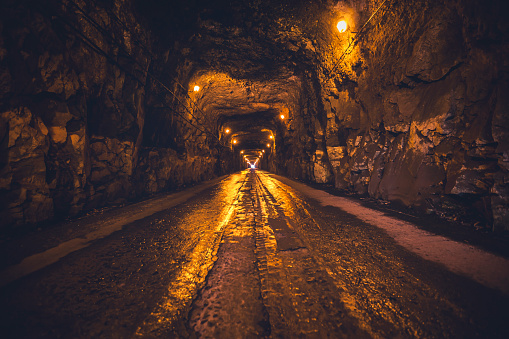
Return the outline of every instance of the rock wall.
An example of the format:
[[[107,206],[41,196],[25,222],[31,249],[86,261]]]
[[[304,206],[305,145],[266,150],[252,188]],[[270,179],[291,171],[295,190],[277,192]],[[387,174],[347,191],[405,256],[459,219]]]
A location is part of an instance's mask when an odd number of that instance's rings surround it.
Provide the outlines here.
[[[283,174],[293,178],[297,178],[301,180],[323,182],[321,179],[322,171],[322,165],[325,169],[328,165],[326,159],[317,159],[316,154],[323,154],[324,137],[323,126],[325,122],[320,113],[324,110],[319,99],[319,93],[313,85],[316,74],[307,71],[300,74],[302,81],[302,86],[299,97],[296,98],[296,104],[286,113],[286,118],[281,122],[282,126],[277,132],[275,153],[271,154],[270,163],[270,170],[274,172]],[[325,177],[331,176],[326,174]]]
[[[478,2],[472,1],[413,1],[409,2],[389,2],[374,18],[356,48],[360,53],[347,55],[334,79],[334,89],[322,91],[327,120],[326,142],[328,157],[333,168],[336,187],[348,189],[377,198],[397,201],[464,222],[479,221],[485,226],[496,230],[509,229],[509,176],[508,71],[509,62],[508,25],[503,15],[509,6],[501,1]],[[365,20],[380,2],[372,2],[368,8],[358,8]]]
[[[140,156],[138,167],[136,185],[137,191],[143,194],[149,193],[154,193],[173,189],[212,178],[215,174],[214,170],[216,167],[217,159],[213,157],[193,156],[187,155],[184,157],[179,157],[175,151],[170,149],[152,148],[144,148]]]
[[[162,105],[169,108],[171,119],[180,119],[173,112],[180,110],[174,97],[161,96],[161,88],[147,75],[150,69],[174,68],[175,60],[169,60],[167,51],[158,50],[149,34],[137,21],[128,1],[103,2],[99,4],[94,1],[50,1],[44,4],[32,1],[5,1],[0,10],[0,231],[19,225],[36,223],[58,217],[72,216],[97,207],[125,202],[126,200],[210,178],[226,168],[217,167],[210,142],[180,120],[176,129],[156,133],[174,133],[173,138],[187,140],[177,153],[173,144],[144,145],[143,131],[147,113]],[[202,149],[200,155],[195,152],[196,148]]]

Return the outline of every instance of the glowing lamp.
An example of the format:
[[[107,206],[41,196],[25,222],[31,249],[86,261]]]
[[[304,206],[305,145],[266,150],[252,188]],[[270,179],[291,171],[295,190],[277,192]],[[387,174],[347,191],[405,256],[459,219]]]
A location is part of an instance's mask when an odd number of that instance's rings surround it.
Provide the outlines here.
[[[270,144],[268,142],[267,147],[270,148]]]
[[[194,87],[194,92],[198,92],[200,89],[201,88],[197,85],[195,86]]]
[[[230,129],[226,128],[225,132],[227,135],[230,131]]]
[[[268,137],[271,139],[273,139],[273,136],[271,135]]]
[[[285,118],[285,117],[282,113],[280,116],[281,121],[282,120],[286,119]]]
[[[240,153],[241,154],[245,153],[244,152],[243,149]]]
[[[237,140],[233,140],[233,143],[236,144],[237,142]]]
[[[339,21],[337,25],[337,30],[338,28],[339,33],[344,33],[347,29],[347,25],[346,21],[342,20],[340,21]]]
[[[266,150],[262,150],[263,154],[265,151]]]

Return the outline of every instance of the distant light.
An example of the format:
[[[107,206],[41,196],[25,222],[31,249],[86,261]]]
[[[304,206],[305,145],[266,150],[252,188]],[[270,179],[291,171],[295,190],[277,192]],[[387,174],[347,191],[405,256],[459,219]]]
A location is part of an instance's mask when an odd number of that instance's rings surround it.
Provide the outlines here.
[[[200,89],[201,88],[197,85],[195,86],[194,87],[194,92],[198,92]]]
[[[245,153],[244,152],[243,149],[240,153],[241,154]]]
[[[346,21],[342,20],[340,21],[339,21],[337,25],[337,30],[338,28],[339,33],[344,33],[347,29],[347,25]]]
[[[237,140],[233,140],[233,143],[236,144],[237,142]]]
[[[267,147],[270,148],[270,144],[268,142]]]
[[[266,150],[262,150],[263,154],[265,151]]]
[[[252,163],[250,167],[252,168],[250,169],[255,169],[255,165],[253,164]]]
[[[280,116],[281,121],[282,120],[286,119],[285,118],[285,117],[282,113]]]
[[[273,139],[273,136],[271,135],[268,137],[271,139]]]
[[[230,129],[226,128],[225,132],[226,134],[230,133]]]

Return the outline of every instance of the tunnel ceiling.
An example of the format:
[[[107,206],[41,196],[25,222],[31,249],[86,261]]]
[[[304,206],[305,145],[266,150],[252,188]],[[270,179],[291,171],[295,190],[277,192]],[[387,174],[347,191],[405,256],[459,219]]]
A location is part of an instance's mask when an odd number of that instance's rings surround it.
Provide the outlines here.
[[[235,138],[239,142],[236,146],[246,148],[256,148],[265,143],[268,137],[268,133],[276,135],[281,126],[281,114],[288,120],[290,111],[297,111],[299,102],[301,87],[300,79],[293,74],[282,75],[266,81],[258,81],[240,80],[232,78],[223,73],[210,75],[210,73],[192,80],[191,84],[200,86],[201,91],[191,94],[191,99],[200,107],[200,112],[217,123],[218,128],[225,137]],[[230,132],[225,134],[227,128]]]
[[[333,2],[323,2],[295,1],[290,4],[285,1],[262,2],[258,1],[195,1],[184,4],[162,4],[157,1],[136,1],[136,8],[163,43],[170,43],[178,46],[183,58],[189,63],[190,75],[187,84],[190,89],[199,85],[200,91],[196,92],[190,91],[191,105],[196,105],[203,116],[220,131],[228,124],[247,148],[263,144],[260,137],[267,137],[259,132],[266,129],[277,135],[277,119],[282,113],[286,119],[291,112],[299,112],[303,88],[303,79],[315,70],[319,63],[314,45],[319,42],[310,40],[307,36],[314,36],[325,45],[332,38],[321,28],[332,24],[337,15]]]

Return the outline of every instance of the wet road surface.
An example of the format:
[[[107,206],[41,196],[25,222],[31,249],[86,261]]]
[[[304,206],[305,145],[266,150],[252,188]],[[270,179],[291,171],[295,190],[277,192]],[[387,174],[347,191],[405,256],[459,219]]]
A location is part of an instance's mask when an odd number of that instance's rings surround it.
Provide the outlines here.
[[[54,236],[31,241],[32,253],[24,251],[26,258],[7,260],[0,274],[0,336],[10,338],[127,338],[131,337],[254,338],[509,338],[509,260],[420,230],[410,224],[368,209],[348,199],[336,197],[293,181],[263,172],[244,171],[180,193],[154,199],[69,224],[70,230]]]

